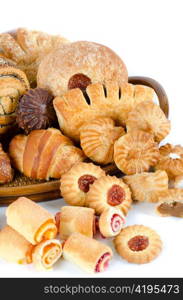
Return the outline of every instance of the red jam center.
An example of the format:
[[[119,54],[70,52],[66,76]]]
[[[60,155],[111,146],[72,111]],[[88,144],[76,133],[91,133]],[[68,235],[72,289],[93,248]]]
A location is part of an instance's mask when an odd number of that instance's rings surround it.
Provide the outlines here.
[[[88,85],[91,84],[91,79],[85,75],[81,73],[80,73],[73,75],[69,80],[68,85],[68,89],[80,88],[83,91],[85,91]]]
[[[115,232],[116,232],[120,230],[121,229],[124,222],[123,218],[119,215],[118,214],[114,214],[111,219],[111,227],[114,233]]]
[[[128,241],[128,245],[131,250],[134,251],[141,251],[147,248],[149,244],[149,239],[145,236],[138,235],[140,236],[136,236],[132,238]]]
[[[108,267],[109,263],[109,262],[111,255],[109,252],[107,252],[103,254],[98,261],[96,265],[95,272],[101,272],[101,271],[106,269]],[[101,270],[101,265],[103,264],[103,268]],[[108,258],[108,259],[105,258],[109,257]],[[105,260],[104,264],[103,262]]]
[[[84,175],[80,177],[78,181],[78,185],[80,189],[81,190],[86,193],[89,191],[89,188],[91,184],[93,184],[96,179],[97,178],[91,175]]]
[[[125,192],[123,188],[118,185],[113,185],[109,190],[107,196],[107,200],[108,204],[112,206],[116,206],[121,204],[125,198]]]

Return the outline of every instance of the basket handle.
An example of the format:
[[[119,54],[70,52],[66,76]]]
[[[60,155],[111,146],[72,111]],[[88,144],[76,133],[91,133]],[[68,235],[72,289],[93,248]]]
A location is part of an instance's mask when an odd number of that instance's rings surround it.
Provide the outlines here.
[[[157,95],[159,102],[159,104],[161,108],[165,114],[168,119],[169,113],[169,103],[167,95],[164,89],[161,85],[160,83],[153,79],[148,77],[138,76],[130,76],[129,79],[129,83],[136,84],[146,85],[146,86],[150,87],[154,90]]]

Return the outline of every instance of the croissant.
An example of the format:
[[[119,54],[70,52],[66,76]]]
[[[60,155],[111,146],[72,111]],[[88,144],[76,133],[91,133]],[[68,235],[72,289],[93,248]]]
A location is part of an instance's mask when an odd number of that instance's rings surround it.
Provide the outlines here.
[[[35,84],[36,80],[37,72],[40,62],[43,57],[54,49],[59,48],[63,43],[69,42],[65,38],[58,36],[49,35],[49,34],[38,31],[30,31],[24,28],[19,28],[15,31],[6,33],[2,33],[0,36],[0,45],[1,51],[3,55],[6,59],[10,60],[22,70],[25,72],[31,84]]]
[[[28,80],[24,72],[14,67],[13,67],[6,64],[0,66],[0,134],[5,133],[15,125],[16,117],[15,111],[20,97],[22,95],[30,88]]]
[[[129,112],[139,103],[145,101],[153,101],[153,97],[154,93],[151,88],[139,85],[135,85],[124,83],[120,86],[114,81],[110,81],[105,84],[105,87],[99,83],[87,85],[86,92],[84,95],[80,89],[73,89],[67,92],[61,97],[56,97],[53,102],[61,129],[66,135],[76,140],[79,140],[81,126],[87,121],[88,123],[93,120],[96,120],[100,117],[106,117],[111,118],[119,125],[125,125]]]
[[[73,145],[70,139],[62,135],[60,131],[56,129],[51,128],[46,130],[35,130],[31,132],[28,136],[24,135],[18,135],[14,137],[10,143],[9,149],[9,153],[13,163],[14,167],[28,177],[36,179],[44,179],[48,180],[50,178],[60,178],[62,174],[68,171],[74,164],[83,160],[84,156],[83,151]]]
[[[0,143],[0,184],[2,183],[6,183],[12,181],[13,177],[13,171],[11,167],[10,160],[7,154],[3,151],[2,146]]]

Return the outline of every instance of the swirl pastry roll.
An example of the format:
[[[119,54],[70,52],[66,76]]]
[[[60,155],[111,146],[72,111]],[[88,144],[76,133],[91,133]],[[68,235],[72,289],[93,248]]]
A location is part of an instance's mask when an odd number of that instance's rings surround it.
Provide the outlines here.
[[[126,216],[131,206],[131,193],[129,188],[123,181],[123,180],[118,178],[114,176],[106,176],[100,178],[94,182],[86,196],[86,205],[94,209],[96,213],[100,215],[104,210],[113,207],[120,209]]]
[[[57,240],[55,239],[51,239],[49,240],[43,241],[36,246],[35,247],[32,253],[32,261],[36,269],[40,271],[43,270],[48,270],[52,269],[53,265],[58,261],[62,254],[62,247],[61,243]]]
[[[0,184],[2,183],[6,183],[12,181],[13,177],[13,168],[12,170],[11,165],[9,157],[3,150],[2,147],[1,143],[0,146]]]
[[[20,96],[21,96],[30,88],[29,83],[26,76],[24,72],[12,66],[6,65],[0,67],[0,134],[6,133],[7,131],[15,125],[16,119],[16,112],[15,114],[16,109]]]
[[[85,206],[85,201],[87,192],[88,192],[91,186],[95,181],[97,179],[103,176],[105,176],[105,172],[98,166],[95,165],[91,163],[87,163],[81,162],[77,164],[76,164],[66,173],[62,176],[61,184],[60,189],[61,189],[61,193],[64,199],[69,205],[78,206]]]
[[[124,226],[125,224],[125,217],[122,212],[118,209],[112,208],[110,208],[103,211],[99,218],[99,229],[102,236],[107,237],[112,237],[118,235]]]
[[[117,127],[112,119],[108,118],[99,118],[96,120],[94,120],[90,122],[83,125],[80,131],[80,138],[81,146],[86,156],[90,158],[92,160],[99,163],[104,164],[112,163],[113,161],[114,143],[120,136],[125,134],[125,131],[123,127]]]
[[[147,171],[153,166],[157,164],[159,157],[159,151],[158,146],[155,142],[152,135],[148,133],[138,130],[140,131],[133,131],[121,137],[115,142],[114,147],[114,160],[118,168],[125,174],[130,175]]]
[[[67,260],[77,265],[84,270],[91,273],[104,271],[108,266],[109,262],[112,257],[112,250],[106,245],[94,239],[90,238],[78,233],[73,233],[66,241],[63,248],[63,257]]]
[[[21,235],[19,233],[9,226],[5,226],[0,232],[0,257],[5,260],[9,262],[21,264],[28,264],[32,262],[32,255],[33,245],[29,242]]]
[[[9,149],[9,153],[13,164],[15,168],[28,177],[36,179],[40,179],[59,178],[66,172],[76,163],[82,161],[85,157],[81,149],[75,147],[70,139],[61,134],[59,130],[52,128],[45,130],[33,130],[28,136],[24,135],[18,135],[13,138],[10,143]]]
[[[95,213],[94,209],[84,207],[66,206],[61,208],[60,221],[60,228],[59,232],[60,234],[60,238],[65,240],[66,239],[73,233],[77,232],[92,238],[94,233],[95,220],[94,213]]]
[[[6,211],[7,221],[8,225],[14,229],[31,243],[34,245],[39,243],[45,239],[54,239],[57,233],[57,228],[55,224],[55,220],[53,216],[46,210],[34,202],[25,197],[21,197],[9,205]]]
[[[163,217],[170,216],[179,217],[183,218],[183,189],[180,189],[176,188],[174,189],[169,189],[165,191],[162,192],[159,197],[159,202],[156,208],[156,212],[161,216]]]

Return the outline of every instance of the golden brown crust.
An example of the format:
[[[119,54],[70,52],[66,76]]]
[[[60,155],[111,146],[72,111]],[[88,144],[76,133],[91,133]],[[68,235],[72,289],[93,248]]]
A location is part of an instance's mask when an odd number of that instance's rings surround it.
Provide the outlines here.
[[[8,154],[3,151],[1,143],[0,144],[0,184],[3,183],[11,182],[13,178],[13,168],[12,170],[10,160]]]
[[[158,256],[162,248],[162,244],[161,240],[159,236],[155,231],[148,227],[141,225],[133,225],[127,227],[123,229],[119,235],[114,239],[114,245],[117,251],[121,257],[131,263],[141,264],[148,263],[154,259]],[[131,239],[136,238],[136,241]]]
[[[124,173],[128,175],[144,172],[149,170],[149,168],[156,165],[158,161],[159,157],[159,150],[157,144],[155,143],[152,135],[146,132],[140,131],[133,131],[121,137],[115,142],[114,147],[114,160],[118,168]]]
[[[71,262],[76,264],[80,267],[86,271],[91,273],[95,272],[98,263],[103,254],[108,253],[109,253],[109,255],[108,259],[112,258],[112,250],[106,245],[94,239],[90,238],[87,237],[78,233],[73,233],[66,241],[64,245],[63,252],[63,257]]]
[[[36,82],[36,79],[38,67],[42,58],[51,51],[59,47],[63,44],[68,42],[66,39],[59,36],[54,36],[38,31],[30,31],[24,28],[19,28],[13,33],[4,33],[0,34],[0,47],[2,50],[2,54],[9,60],[13,61],[20,69],[26,73],[31,84]]]
[[[85,157],[82,151],[78,148],[73,145],[70,139],[61,134],[59,130],[52,128],[45,130],[35,130],[31,132],[28,136],[22,135],[15,136],[10,143],[9,149],[9,153],[13,164],[19,171],[23,173],[27,176],[32,178],[39,179],[59,178],[66,172],[76,163],[82,161]]]
[[[122,83],[119,85],[117,81],[109,81],[104,85],[99,83],[91,84],[86,88],[87,100],[80,89],[75,89],[71,90],[66,93],[61,97],[56,97],[53,102],[57,115],[60,127],[65,134],[79,141],[80,129],[84,123],[96,120],[100,117],[112,118],[117,124],[121,125],[125,125],[129,112],[139,103],[145,101],[153,101],[153,94],[154,92],[151,88],[139,85],[134,85],[126,83]],[[89,98],[90,104],[87,103]]]
[[[89,237],[93,238],[94,219],[94,215],[95,211],[93,209],[84,207],[66,206],[65,206],[61,208],[60,221],[60,228],[59,232],[60,234],[60,238],[65,240],[66,239],[73,233],[77,232]]]
[[[160,193],[159,198],[159,202],[156,208],[156,212],[161,216],[164,217],[168,216],[183,217],[183,189],[176,188],[174,189],[167,189],[167,190]]]
[[[7,224],[17,231],[19,233],[25,237],[28,241],[34,245],[40,242],[44,239],[48,239],[56,237],[57,230],[54,217],[47,211],[39,205],[25,197],[21,197],[9,205],[6,211],[7,220]]]
[[[100,178],[94,182],[86,196],[86,206],[93,208],[97,214],[101,214],[104,210],[113,207],[120,209],[126,216],[131,206],[131,193],[129,187],[120,179],[114,176],[106,176]]]
[[[117,127],[112,119],[108,118],[99,118],[96,120],[94,120],[88,123],[85,123],[82,127],[80,131],[80,140],[81,146],[86,156],[90,158],[92,160],[99,163],[104,164],[113,163],[114,142],[121,136],[125,134],[125,131],[123,127]]]
[[[89,163],[85,163],[81,162],[77,164],[76,164],[66,173],[62,176],[60,190],[61,188],[61,193],[65,201],[70,205],[85,206],[86,194],[88,191],[91,185],[97,179],[103,176],[105,176],[105,172],[98,166],[93,165],[95,164]]]
[[[5,226],[0,232],[0,257],[5,260],[9,262],[21,264],[31,263],[32,259],[32,255],[31,255],[33,247],[31,243],[29,242],[21,235],[19,233],[9,226]]]
[[[137,129],[145,131],[153,135],[156,142],[158,142],[158,143],[162,140],[169,134],[170,130],[170,122],[166,117],[164,113],[158,105],[152,102],[148,101],[140,103],[129,113],[126,125],[127,125],[127,131],[129,132],[133,131]]]
[[[177,176],[183,175],[183,147],[179,145],[177,145],[175,146],[168,143],[169,144],[163,145],[165,146],[160,147],[159,152],[160,150],[160,158],[156,166],[156,169],[163,170],[165,170],[167,173],[170,179],[174,179]]]
[[[160,192],[168,189],[168,176],[166,172],[164,171],[160,171],[160,170],[153,173],[145,173],[147,172],[132,175],[123,177],[124,182],[129,185],[130,188],[132,192],[132,196],[133,200],[143,202],[143,201],[148,202],[158,202],[159,200],[159,194]]]
[[[61,242],[55,239],[51,239],[49,240],[43,241],[36,246],[35,247],[33,251],[32,256],[33,263],[35,267],[38,271],[48,270],[52,269],[53,266],[58,260],[61,257],[62,253],[62,247]]]

